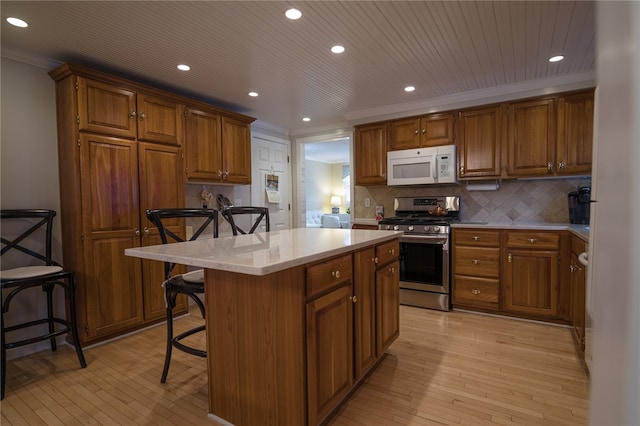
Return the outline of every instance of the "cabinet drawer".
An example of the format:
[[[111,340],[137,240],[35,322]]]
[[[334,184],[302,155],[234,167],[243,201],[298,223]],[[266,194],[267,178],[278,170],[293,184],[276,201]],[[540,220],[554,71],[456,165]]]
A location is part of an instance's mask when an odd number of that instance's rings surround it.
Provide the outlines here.
[[[390,242],[379,245],[376,248],[377,265],[380,266],[384,265],[398,258],[399,252],[399,240],[395,240]]]
[[[460,247],[456,246],[454,249],[453,268],[455,274],[495,278],[499,278],[499,272],[500,248],[491,248],[479,247],[475,248],[465,247]]]
[[[560,233],[546,232],[511,231],[507,233],[507,247],[514,248],[541,249],[559,249]]]
[[[586,251],[586,242],[578,237],[573,237],[572,240],[572,252],[577,254],[578,255]]]
[[[310,297],[323,292],[328,289],[335,287],[339,284],[352,279],[352,256],[351,254],[336,258],[311,266],[307,267],[306,291],[308,296]]]
[[[500,231],[494,230],[469,230],[455,229],[453,233],[453,241],[454,245],[478,246],[487,247],[500,247]]]
[[[454,305],[467,305],[493,309],[499,309],[499,282],[497,279],[471,278],[455,276],[453,288],[453,301]]]

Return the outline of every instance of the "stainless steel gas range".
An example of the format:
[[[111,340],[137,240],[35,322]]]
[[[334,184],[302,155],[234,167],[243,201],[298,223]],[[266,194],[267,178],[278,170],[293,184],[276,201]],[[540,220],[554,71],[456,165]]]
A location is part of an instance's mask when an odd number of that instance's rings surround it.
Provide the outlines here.
[[[400,304],[415,306],[446,311],[450,311],[450,223],[458,220],[460,200],[458,196],[440,197],[408,197],[396,198],[394,202],[395,216],[379,221],[379,229],[405,231],[400,240]]]

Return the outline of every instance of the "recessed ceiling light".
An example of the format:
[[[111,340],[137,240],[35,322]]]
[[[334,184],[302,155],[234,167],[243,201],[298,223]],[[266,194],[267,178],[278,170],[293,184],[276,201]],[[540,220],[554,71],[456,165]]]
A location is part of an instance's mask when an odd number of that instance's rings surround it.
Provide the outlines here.
[[[297,9],[293,8],[289,8],[291,9],[286,10],[285,15],[288,19],[292,20],[296,20],[300,18],[302,15],[301,11]]]
[[[189,71],[191,67],[185,64],[180,64],[176,66],[178,67],[177,68],[182,71]]]
[[[404,91],[409,92],[411,92],[415,90],[415,87],[413,86],[408,86],[404,88]]]
[[[254,91],[250,91],[252,92],[248,92],[248,96],[253,97],[257,97],[258,95],[258,93]]]
[[[308,121],[312,120],[308,117],[304,117],[302,120],[306,122],[310,122]]]
[[[9,23],[14,26],[23,28],[28,27],[28,23],[21,19],[13,17],[9,17],[5,20]]]
[[[550,58],[549,57],[549,62],[558,62],[564,59],[564,56],[560,55],[556,55],[558,56],[554,56]]]
[[[331,48],[331,51],[336,54],[343,53],[345,50],[344,46],[338,45],[336,45]]]

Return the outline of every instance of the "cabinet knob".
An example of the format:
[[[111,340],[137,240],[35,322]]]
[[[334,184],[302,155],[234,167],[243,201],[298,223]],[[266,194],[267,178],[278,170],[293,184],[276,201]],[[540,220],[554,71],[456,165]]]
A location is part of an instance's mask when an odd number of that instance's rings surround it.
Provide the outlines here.
[[[477,236],[473,236],[472,239],[475,241],[479,241],[480,239],[481,238]]]
[[[149,235],[150,231],[148,227],[144,227],[143,231],[145,235]]]
[[[144,112],[143,111],[140,115],[139,120],[142,121],[146,118],[146,116]]]
[[[223,173],[222,170],[219,169],[217,173],[219,177],[222,177]]]
[[[477,265],[481,262],[477,259],[473,259],[472,262],[473,264]]]
[[[535,244],[538,240],[534,238],[529,238],[528,240],[530,244]]]
[[[229,175],[229,171],[227,170],[223,172],[223,179],[227,179],[228,175]]]
[[[388,252],[388,254],[393,255],[395,255],[395,249],[389,249]]]
[[[554,167],[554,163],[550,161],[549,163],[548,161],[548,166],[547,164],[548,170],[549,172],[553,172]]]
[[[389,270],[389,272],[394,273],[395,273],[395,267],[390,267]]]
[[[374,258],[374,263],[378,264],[379,262],[379,258],[377,257]]]
[[[139,229],[138,228],[134,228],[134,233],[137,237],[138,236],[141,234]]]
[[[512,263],[512,253],[508,253],[507,259],[509,263]]]
[[[340,271],[338,270],[334,271],[333,270],[331,274],[332,276],[332,277],[336,278],[340,278]]]
[[[419,133],[418,129],[417,128],[414,132],[415,135],[418,135]]]
[[[422,132],[423,135],[426,134],[426,128],[424,128],[423,127]]]
[[[564,160],[561,160],[558,164],[558,168],[561,170],[565,168],[566,164]]]
[[[459,167],[460,174],[461,176],[465,174],[465,170],[464,166],[460,166],[460,169]]]
[[[356,297],[355,295],[351,297],[351,301],[354,303],[358,302],[357,301],[357,295]]]
[[[130,119],[135,119],[136,115],[137,115],[136,111],[132,111],[130,114]]]
[[[476,295],[480,294],[480,290],[479,289],[475,289],[475,288],[471,290],[472,294]]]

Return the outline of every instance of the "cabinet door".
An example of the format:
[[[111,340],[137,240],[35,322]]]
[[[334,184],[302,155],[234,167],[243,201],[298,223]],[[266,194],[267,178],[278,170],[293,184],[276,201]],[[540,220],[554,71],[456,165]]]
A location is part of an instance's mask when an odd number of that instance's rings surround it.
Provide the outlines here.
[[[571,257],[571,302],[572,324],[575,338],[581,351],[585,351],[585,343],[584,339],[585,335],[585,304],[586,300],[585,293],[585,272],[578,260],[578,254],[572,252]]]
[[[502,129],[500,107],[485,108],[463,111],[459,113],[457,142],[458,146],[459,179],[499,177],[501,173],[501,141]]]
[[[215,113],[188,108],[187,110],[185,144],[185,158],[186,176],[188,180],[207,181],[221,181],[222,177],[221,116]]]
[[[594,100],[593,91],[561,97],[558,101],[558,118],[557,161],[557,174],[587,174],[591,173],[593,128]]]
[[[137,100],[138,138],[141,140],[145,140],[178,145],[182,144],[183,134],[183,123],[184,117],[182,113],[183,107],[179,104],[169,99],[138,93]]]
[[[87,337],[91,338],[110,335],[143,322],[143,298],[140,260],[124,255],[124,249],[140,246],[137,143],[133,141],[81,133],[80,140],[81,149],[80,156],[83,229],[83,235],[77,238],[83,240],[85,269],[78,282],[84,287],[85,300],[80,303],[85,310]]]
[[[376,313],[376,289],[375,284],[376,274],[375,253],[373,247],[368,249],[354,253],[354,294],[356,298],[356,303],[354,304],[355,314],[354,328],[355,340],[355,378],[358,379],[371,368],[377,359],[376,350],[376,325],[375,321]]]
[[[508,249],[504,270],[504,297],[502,306],[505,311],[542,317],[556,318],[558,314],[558,268],[559,258],[558,251]]]
[[[421,143],[420,122],[420,117],[413,117],[415,118],[410,118],[391,121],[389,124],[389,133],[390,137],[389,146],[389,150],[398,150],[419,148]]]
[[[148,245],[162,244],[157,229],[146,217],[145,210],[160,208],[184,208],[184,185],[183,180],[181,151],[178,147],[139,142],[138,146],[141,222],[143,231],[143,244]],[[165,304],[164,291],[161,285],[164,280],[164,262],[142,260],[142,276],[144,301],[144,312],[145,320],[161,318],[165,315]],[[167,228],[184,238],[185,236],[184,219],[175,219],[167,222]],[[186,297],[182,295],[177,298],[177,312],[186,311],[188,306]],[[176,267],[174,273],[184,272],[185,268]]]
[[[250,126],[246,122],[226,117],[222,117],[222,150],[223,180],[230,183],[247,184],[251,184],[251,145]]]
[[[420,123],[420,147],[426,147],[454,144],[454,115],[449,113],[445,114],[433,114],[421,118]]]
[[[556,132],[555,117],[555,99],[541,99],[514,103],[509,105],[508,129],[507,135],[508,167],[508,176],[531,176],[552,175],[555,171],[554,157]]]
[[[387,128],[385,123],[357,127],[356,130],[354,151],[355,177],[355,185],[375,185],[386,184],[387,164]]]
[[[306,309],[307,333],[307,367],[308,425],[316,425],[333,409],[349,390],[353,383],[353,318],[352,285],[347,285],[338,289],[307,304]]]
[[[377,356],[380,357],[399,335],[399,263],[396,259],[396,261],[381,268],[376,272],[376,293],[377,351]]]
[[[79,130],[127,138],[135,138],[137,122],[136,109],[136,96],[134,92],[126,89],[80,77],[77,77],[78,117]]]

